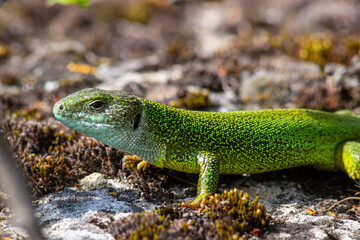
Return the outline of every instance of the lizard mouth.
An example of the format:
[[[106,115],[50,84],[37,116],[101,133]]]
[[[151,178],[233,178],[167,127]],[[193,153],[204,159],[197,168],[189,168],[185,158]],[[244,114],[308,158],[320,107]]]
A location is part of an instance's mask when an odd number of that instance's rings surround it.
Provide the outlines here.
[[[55,118],[63,124],[80,132],[86,133],[86,134],[97,129],[110,129],[115,127],[119,127],[118,124],[111,124],[104,122],[99,121],[95,121],[91,119],[86,118],[78,114],[76,114],[76,118],[75,118],[71,116],[66,116],[57,112],[54,111],[54,114]]]
[[[74,129],[77,130],[82,131],[78,128],[85,129],[94,128],[98,129],[107,126],[108,124],[101,122],[96,122],[84,119],[85,118],[79,118],[75,120],[74,118],[68,117],[63,115],[57,114],[54,113],[56,119],[65,125]]]

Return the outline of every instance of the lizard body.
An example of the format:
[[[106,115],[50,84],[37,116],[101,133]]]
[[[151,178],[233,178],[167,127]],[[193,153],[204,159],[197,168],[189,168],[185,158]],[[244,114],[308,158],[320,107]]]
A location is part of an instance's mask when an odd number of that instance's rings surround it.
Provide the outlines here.
[[[320,169],[329,170],[338,169],[344,171],[353,179],[360,179],[360,121],[357,117],[304,109],[289,109],[227,112],[223,113],[192,111],[178,109],[170,107],[119,91],[108,91],[96,89],[84,89],[65,98],[56,103],[53,110],[56,118],[65,125],[99,140],[109,145],[133,154],[154,165],[188,173],[199,173],[198,190],[197,198],[192,203],[199,204],[203,198],[216,190],[219,174],[232,174],[257,173],[301,166],[313,166]]]

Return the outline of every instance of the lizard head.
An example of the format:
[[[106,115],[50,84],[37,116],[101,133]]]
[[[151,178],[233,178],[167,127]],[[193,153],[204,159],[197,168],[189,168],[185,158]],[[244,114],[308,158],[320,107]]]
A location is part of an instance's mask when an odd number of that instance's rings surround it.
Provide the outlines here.
[[[132,133],[139,123],[142,110],[142,102],[141,98],[119,91],[108,91],[97,89],[92,89],[88,88],[72,94],[54,104],[53,111],[55,118],[65,125],[78,131],[95,138],[109,145],[125,150],[123,146],[131,137]]]

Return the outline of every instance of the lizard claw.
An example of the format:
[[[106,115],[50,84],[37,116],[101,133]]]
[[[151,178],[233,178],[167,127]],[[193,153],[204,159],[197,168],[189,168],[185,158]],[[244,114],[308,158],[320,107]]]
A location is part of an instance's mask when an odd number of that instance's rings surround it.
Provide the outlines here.
[[[206,203],[208,200],[208,195],[204,194],[200,194],[193,200],[191,200],[187,202],[183,202],[181,205],[181,206],[193,209],[200,208],[198,207],[204,208]]]
[[[125,155],[123,159],[123,170],[126,168],[132,169],[133,170],[144,171],[148,168],[150,164],[149,163],[134,155]]]
[[[140,171],[144,171],[149,168],[150,164],[147,162],[143,160],[137,165],[137,170]]]

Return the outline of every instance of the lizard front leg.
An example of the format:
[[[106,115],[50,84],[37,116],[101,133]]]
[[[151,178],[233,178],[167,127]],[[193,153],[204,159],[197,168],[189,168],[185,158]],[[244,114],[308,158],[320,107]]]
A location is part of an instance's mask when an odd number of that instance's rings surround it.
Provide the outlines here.
[[[202,152],[198,154],[197,159],[198,164],[200,167],[200,171],[197,188],[197,197],[189,204],[185,202],[184,206],[193,207],[197,207],[202,204],[204,198],[214,193],[217,187],[219,178],[219,159],[214,155],[210,153],[206,152]]]

